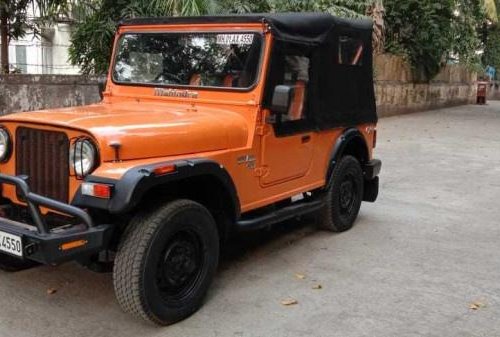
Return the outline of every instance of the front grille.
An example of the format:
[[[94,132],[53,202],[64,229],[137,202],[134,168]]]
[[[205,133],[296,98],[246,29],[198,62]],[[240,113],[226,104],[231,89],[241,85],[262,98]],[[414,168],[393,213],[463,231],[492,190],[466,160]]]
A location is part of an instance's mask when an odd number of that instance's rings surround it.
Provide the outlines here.
[[[35,129],[24,127],[18,127],[16,134],[15,152],[16,160],[16,175],[27,175],[29,178],[28,182],[32,192],[57,200],[64,202],[68,202],[69,176],[69,140],[65,133]]]

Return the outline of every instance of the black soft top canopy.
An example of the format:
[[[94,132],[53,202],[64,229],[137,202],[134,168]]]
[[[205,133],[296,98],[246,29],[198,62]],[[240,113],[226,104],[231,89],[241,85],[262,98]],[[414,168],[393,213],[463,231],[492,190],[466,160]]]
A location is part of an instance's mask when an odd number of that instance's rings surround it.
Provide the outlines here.
[[[322,44],[335,27],[342,27],[368,31],[372,31],[372,21],[368,19],[344,19],[336,17],[326,13],[261,13],[256,14],[207,16],[181,17],[136,18],[124,20],[119,24],[122,26],[139,25],[174,24],[206,24],[217,23],[221,24],[228,23],[258,23],[265,22],[271,26],[275,38],[299,43],[314,44]]]

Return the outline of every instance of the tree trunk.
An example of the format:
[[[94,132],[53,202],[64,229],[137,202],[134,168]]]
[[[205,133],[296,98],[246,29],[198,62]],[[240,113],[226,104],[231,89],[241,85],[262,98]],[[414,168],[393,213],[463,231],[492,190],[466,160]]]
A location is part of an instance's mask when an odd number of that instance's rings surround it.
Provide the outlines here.
[[[384,52],[385,39],[386,35],[385,15],[385,9],[382,0],[374,0],[367,10],[366,15],[371,16],[374,22],[373,41],[373,49],[376,54],[379,54]]]
[[[0,55],[0,73],[9,74],[9,59],[8,24],[8,18],[6,13],[2,6],[0,6],[0,42],[1,46]]]

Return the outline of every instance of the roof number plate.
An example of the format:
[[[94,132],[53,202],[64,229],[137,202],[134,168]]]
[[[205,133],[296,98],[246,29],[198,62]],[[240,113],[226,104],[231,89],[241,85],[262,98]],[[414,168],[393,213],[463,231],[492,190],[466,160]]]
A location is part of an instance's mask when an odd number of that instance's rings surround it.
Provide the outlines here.
[[[218,34],[217,37],[216,43],[220,45],[249,45],[253,43],[254,35],[252,34]]]

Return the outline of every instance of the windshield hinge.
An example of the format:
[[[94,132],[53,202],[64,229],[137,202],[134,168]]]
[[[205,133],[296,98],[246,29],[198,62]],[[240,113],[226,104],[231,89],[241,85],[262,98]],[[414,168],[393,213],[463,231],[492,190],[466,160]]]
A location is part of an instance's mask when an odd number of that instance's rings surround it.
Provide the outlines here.
[[[256,127],[256,134],[259,136],[265,136],[263,135],[267,134],[267,130],[266,125],[260,125]]]
[[[262,19],[263,31],[266,34],[270,32],[271,32],[272,28],[268,22],[264,19]]]

